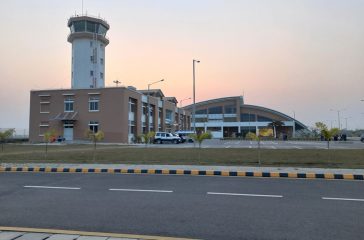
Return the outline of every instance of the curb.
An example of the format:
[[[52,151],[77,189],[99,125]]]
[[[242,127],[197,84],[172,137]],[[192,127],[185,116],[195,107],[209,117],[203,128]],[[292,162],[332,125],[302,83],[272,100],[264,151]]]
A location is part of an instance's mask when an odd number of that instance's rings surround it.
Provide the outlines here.
[[[227,171],[205,170],[185,170],[177,169],[173,170],[167,169],[124,169],[102,168],[61,168],[39,167],[0,167],[0,172],[34,172],[57,173],[98,173],[121,174],[144,174],[167,175],[188,175],[211,176],[247,177],[279,178],[311,179],[326,179],[349,180],[364,180],[364,174],[346,174],[324,173],[311,173],[289,172],[263,172]]]
[[[78,231],[68,230],[51,229],[35,228],[13,227],[8,227],[0,226],[0,231],[8,232],[11,231],[29,233],[41,233],[56,234],[77,235],[81,236],[100,237],[118,238],[122,239],[139,240],[192,240],[194,239],[186,238],[178,238],[172,237],[154,236],[145,235],[125,234],[117,233],[95,232]]]

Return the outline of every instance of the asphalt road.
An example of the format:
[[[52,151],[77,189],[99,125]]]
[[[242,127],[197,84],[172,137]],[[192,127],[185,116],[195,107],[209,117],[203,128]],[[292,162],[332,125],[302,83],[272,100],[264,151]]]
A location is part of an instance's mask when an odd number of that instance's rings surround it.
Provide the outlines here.
[[[323,141],[261,141],[261,148],[270,149],[327,149],[327,142]],[[257,141],[237,140],[227,140],[211,139],[203,141],[202,148],[257,148],[258,146]],[[364,143],[357,141],[345,141],[347,142],[339,141],[330,142],[330,148],[335,149],[364,149]],[[148,147],[162,148],[166,148],[170,147],[177,148],[189,148],[194,147],[194,143],[173,144],[152,144]],[[139,146],[144,147],[144,144]]]
[[[217,177],[195,176],[86,174],[8,173],[0,173],[0,226],[48,228],[71,230],[110,232],[210,239],[364,239],[364,185],[363,181],[278,179]]]

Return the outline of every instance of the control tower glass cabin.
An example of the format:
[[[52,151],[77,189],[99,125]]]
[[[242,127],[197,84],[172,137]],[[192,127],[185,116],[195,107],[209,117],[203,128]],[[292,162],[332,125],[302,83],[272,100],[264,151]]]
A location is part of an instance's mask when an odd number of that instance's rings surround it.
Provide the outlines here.
[[[70,33],[67,40],[72,44],[72,72],[71,76],[72,80],[72,88],[76,89],[99,88],[103,88],[105,85],[105,47],[110,43],[106,35],[106,34],[110,27],[108,23],[102,19],[88,16],[73,16],[68,21],[68,26],[70,29]]]

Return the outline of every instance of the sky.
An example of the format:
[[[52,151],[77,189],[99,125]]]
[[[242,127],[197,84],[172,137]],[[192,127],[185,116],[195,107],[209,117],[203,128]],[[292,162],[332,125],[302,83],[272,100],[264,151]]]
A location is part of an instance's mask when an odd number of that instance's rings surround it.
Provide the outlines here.
[[[146,89],[149,83],[162,79],[166,80],[153,86],[162,90],[166,96],[174,96],[179,100],[192,97],[192,59],[201,60],[196,66],[196,102],[215,98],[244,95],[244,103],[267,107],[297,118],[309,127],[319,120],[330,126],[338,127],[338,109],[342,128],[355,129],[364,127],[364,98],[364,0],[358,0],[206,0],[83,0],[83,13],[104,18],[111,25],[107,35],[111,42],[106,48],[105,66],[106,86],[114,86],[113,80],[119,80],[124,86],[134,86],[139,89]],[[30,90],[71,88],[71,44],[66,41],[69,30],[66,20],[73,15],[82,13],[82,0],[5,0],[0,2],[0,102],[0,128],[29,129],[29,102]],[[191,100],[184,100],[183,105],[192,104]]]

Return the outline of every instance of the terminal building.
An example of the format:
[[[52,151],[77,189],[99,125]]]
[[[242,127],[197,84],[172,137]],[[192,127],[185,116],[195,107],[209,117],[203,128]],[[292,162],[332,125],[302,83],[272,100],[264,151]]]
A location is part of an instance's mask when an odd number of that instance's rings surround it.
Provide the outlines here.
[[[105,136],[104,142],[120,142],[129,143],[136,142],[139,136],[150,131],[165,131],[172,132],[180,130],[190,129],[190,113],[177,107],[177,100],[173,97],[166,97],[160,89],[138,90],[132,86],[126,87],[105,87],[105,51],[109,41],[106,34],[110,27],[108,23],[103,19],[87,16],[73,16],[68,21],[68,26],[71,30],[67,40],[72,44],[72,60],[71,89],[43,90],[33,90],[30,94],[30,107],[29,138],[30,142],[42,142],[44,135],[48,130],[53,129],[63,138],[67,141],[86,140],[85,132],[89,129],[95,132],[102,130]]]
[[[305,125],[293,118],[280,112],[260,106],[244,104],[244,100],[242,96],[232,96],[234,97],[229,97],[214,99],[196,103],[195,108],[196,108],[195,123],[197,131],[210,131],[214,138],[241,137],[245,137],[248,132],[252,132],[258,135],[261,129],[270,129],[273,137],[274,133],[272,125],[271,127],[272,122],[278,122],[282,125],[275,127],[275,137],[294,137],[299,135],[308,129]],[[185,110],[192,111],[193,105],[184,107]]]

